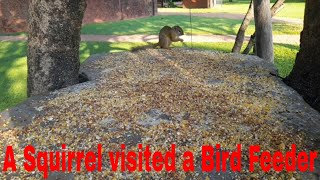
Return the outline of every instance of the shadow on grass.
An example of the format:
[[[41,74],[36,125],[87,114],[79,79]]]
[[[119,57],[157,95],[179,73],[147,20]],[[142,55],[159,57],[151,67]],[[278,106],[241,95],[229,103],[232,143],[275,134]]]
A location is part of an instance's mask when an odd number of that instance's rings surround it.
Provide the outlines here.
[[[190,21],[189,16],[153,16],[155,17],[142,18],[138,19],[115,22],[110,23],[92,24],[85,25],[82,30],[82,34],[110,35],[121,35],[144,34],[158,34],[160,30],[163,26],[172,26],[179,25],[184,29],[186,33],[190,33]],[[232,26],[236,25],[240,26],[242,20],[236,20],[228,19],[226,24],[226,19],[220,18],[193,17],[192,20],[194,33],[199,32],[213,34],[233,34],[237,33],[233,30]]]
[[[295,61],[296,55],[299,50],[299,45],[285,44],[280,44],[276,43],[274,44],[275,64],[279,71],[279,75],[284,78],[285,77],[289,75],[292,70],[295,63]]]
[[[96,54],[110,53],[115,52],[119,52],[131,50],[131,48],[136,46],[140,44],[146,44],[144,43],[120,43],[102,42],[82,42],[80,46],[80,61],[81,63],[85,61],[89,56]]]
[[[1,42],[0,51],[0,111],[13,106],[23,101],[26,97],[26,93],[24,92],[26,89],[26,79],[27,75],[26,56],[27,53],[26,42]]]

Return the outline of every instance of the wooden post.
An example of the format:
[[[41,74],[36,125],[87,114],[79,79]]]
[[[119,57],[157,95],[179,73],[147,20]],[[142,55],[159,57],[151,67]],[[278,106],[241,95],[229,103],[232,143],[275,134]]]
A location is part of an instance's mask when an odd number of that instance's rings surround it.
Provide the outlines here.
[[[273,63],[274,61],[273,43],[272,30],[271,16],[270,7],[270,0],[254,0],[254,14],[256,33],[256,55],[263,59],[264,59]]]

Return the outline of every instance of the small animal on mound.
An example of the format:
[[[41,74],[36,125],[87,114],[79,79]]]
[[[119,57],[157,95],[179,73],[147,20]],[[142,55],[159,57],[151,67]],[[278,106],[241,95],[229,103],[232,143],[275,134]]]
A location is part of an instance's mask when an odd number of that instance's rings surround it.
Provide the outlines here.
[[[155,47],[160,46],[160,48],[167,49],[169,49],[172,42],[176,42],[180,41],[183,42],[183,39],[182,39],[178,37],[184,35],[184,33],[181,27],[180,26],[176,26],[172,27],[172,28],[168,26],[165,26],[160,30],[159,35],[159,42],[153,46]]]
[[[180,36],[184,35],[183,29],[179,26],[169,27],[170,26],[165,26],[160,30],[159,35],[159,42],[153,45],[149,45],[135,48],[132,49],[132,52],[149,48],[155,48],[158,46],[163,49],[170,49],[170,46],[172,42],[176,42],[181,41],[181,42],[185,41],[178,36]]]

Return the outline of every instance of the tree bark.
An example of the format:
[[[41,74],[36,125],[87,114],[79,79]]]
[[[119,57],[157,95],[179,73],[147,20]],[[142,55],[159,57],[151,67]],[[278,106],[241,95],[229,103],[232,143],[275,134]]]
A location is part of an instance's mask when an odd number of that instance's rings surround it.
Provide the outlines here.
[[[255,20],[256,36],[256,55],[263,59],[264,59],[273,63],[274,61],[273,45],[272,28],[271,18],[270,5],[270,0],[254,0],[253,5],[254,3],[254,16]]]
[[[275,16],[284,6],[284,1],[286,0],[277,0],[273,5],[271,9],[271,17]],[[249,54],[249,53],[254,45],[255,45],[255,32],[254,32],[250,39],[246,48],[243,52],[243,54]],[[241,50],[241,47],[240,48]]]
[[[299,92],[303,97],[311,106],[320,111],[320,10],[320,0],[306,0],[305,14],[304,19],[304,26],[303,30],[301,34],[300,49],[296,57],[295,64],[292,71],[289,76],[285,80],[285,82]]]
[[[243,54],[249,54],[252,48],[254,47],[255,43],[255,33],[252,35],[251,35],[250,39],[247,45],[247,46],[243,52]]]
[[[241,25],[238,31],[236,38],[235,43],[232,50],[233,53],[240,53],[241,47],[242,47],[245,36],[245,32],[251,21],[253,17],[253,8],[252,4],[253,0],[251,0],[248,11],[247,12]]]
[[[271,8],[271,17],[274,17],[284,6],[284,1],[286,0],[277,0],[273,5]]]
[[[50,1],[36,0],[31,0],[29,11],[30,13],[29,24],[28,47],[28,96],[38,95],[78,83],[79,69],[80,65],[79,56],[80,34],[83,16],[86,6],[85,0],[54,0]]]

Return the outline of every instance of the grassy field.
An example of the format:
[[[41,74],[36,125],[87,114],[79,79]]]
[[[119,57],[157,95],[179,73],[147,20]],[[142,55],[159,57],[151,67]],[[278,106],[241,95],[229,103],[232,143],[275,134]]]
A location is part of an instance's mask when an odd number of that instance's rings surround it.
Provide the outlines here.
[[[27,77],[27,71],[26,42],[0,42],[0,111],[13,106],[25,100],[26,99]],[[91,55],[99,53],[118,52],[125,51],[137,46],[145,45],[145,43],[81,43],[80,52],[81,63],[82,62]],[[275,63],[282,77],[285,77],[291,70],[294,63],[294,59],[299,47],[298,45],[275,44]],[[194,48],[223,51],[225,52],[229,52],[233,45],[233,43],[193,43]],[[174,46],[178,47],[185,46],[181,43]]]
[[[227,13],[244,14],[246,13],[250,2],[250,0],[233,0],[233,2],[229,2],[229,0],[224,0],[222,6],[217,6],[216,8],[208,9],[192,9],[193,14],[194,13]],[[286,0],[284,8],[275,16],[277,17],[281,17],[292,18],[303,19],[304,15],[304,12],[305,4],[304,0]],[[161,12],[189,12],[189,10],[188,9],[178,8],[159,8],[158,11]],[[271,2],[270,7],[275,1],[275,0],[271,0]]]
[[[157,34],[161,28],[166,25],[173,26],[177,24],[183,28],[186,34],[190,34],[191,30],[188,16],[153,16],[155,17],[150,17],[131,20],[122,21],[106,23],[85,25],[82,30],[82,34],[88,34],[111,35],[121,35],[144,34]],[[192,30],[193,34],[205,34],[228,35],[235,35],[237,32],[242,22],[242,20],[227,19],[217,18],[197,17],[193,17],[193,28]],[[297,24],[293,24],[273,23],[273,34],[300,34],[302,29],[302,25]],[[246,32],[247,35],[251,35],[254,31],[255,27],[252,21]]]
[[[177,24],[183,28],[186,34],[190,34],[191,30],[189,21],[189,17],[181,15],[182,16],[158,16],[142,18],[137,19],[114,22],[84,25],[81,32],[83,34],[108,35],[122,35],[145,34],[150,35],[157,34],[162,27],[166,25],[173,26]],[[217,18],[197,17],[193,17],[193,25],[192,33],[202,35],[236,35],[239,28],[242,22],[242,20],[227,19]],[[295,24],[273,23],[273,34],[280,35],[288,34],[293,35],[298,35],[302,30],[303,26],[300,24]],[[245,35],[252,35],[255,29],[253,21],[252,21],[247,30]],[[15,35],[25,36],[28,34],[24,33],[15,33],[13,34],[0,34],[0,35],[6,35],[17,36]]]

